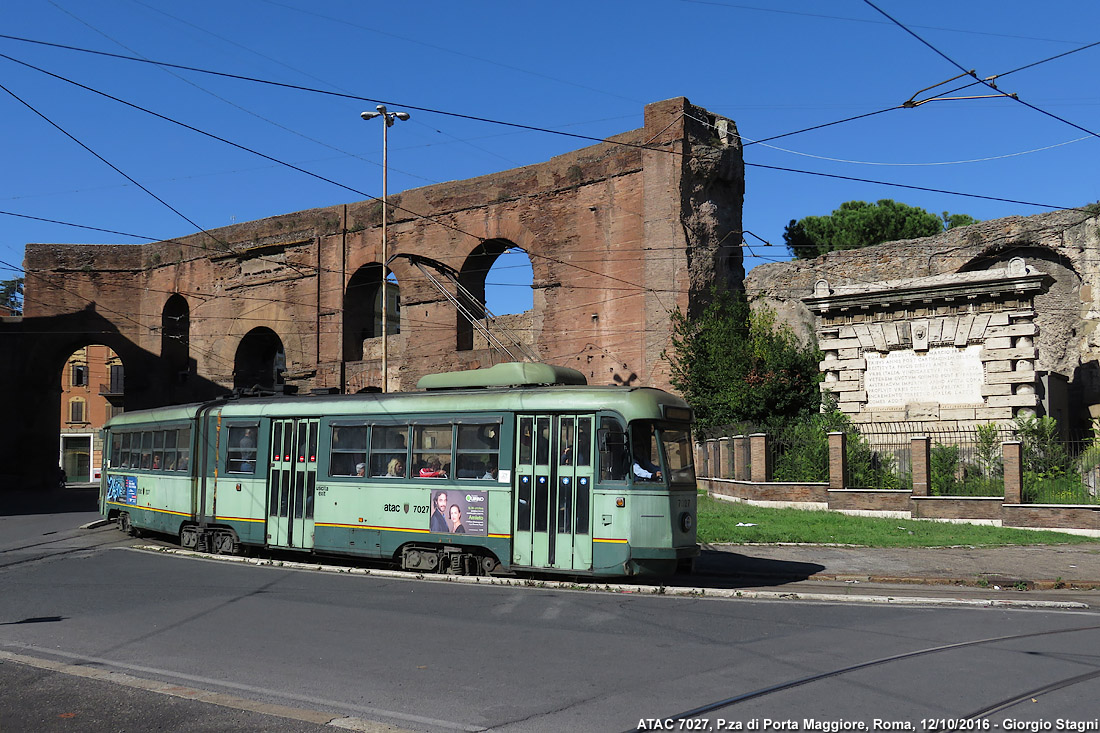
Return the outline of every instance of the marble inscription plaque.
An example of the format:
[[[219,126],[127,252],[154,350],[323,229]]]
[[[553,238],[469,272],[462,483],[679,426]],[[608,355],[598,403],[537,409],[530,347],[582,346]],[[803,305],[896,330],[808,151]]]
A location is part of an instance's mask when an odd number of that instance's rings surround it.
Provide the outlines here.
[[[884,355],[865,352],[866,366],[864,385],[869,407],[903,406],[910,403],[979,404],[983,402],[981,391],[984,375],[980,354],[981,345],[971,345],[963,349],[948,347],[931,348],[925,353],[915,353],[910,350],[893,351]]]

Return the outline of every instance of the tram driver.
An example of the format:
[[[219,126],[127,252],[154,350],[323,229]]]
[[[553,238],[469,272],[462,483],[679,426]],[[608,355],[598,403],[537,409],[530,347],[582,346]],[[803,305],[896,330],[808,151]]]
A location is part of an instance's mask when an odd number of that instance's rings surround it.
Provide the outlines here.
[[[635,427],[634,439],[632,447],[632,453],[633,459],[632,470],[635,480],[648,481],[662,481],[662,474],[660,468],[650,460],[652,443],[652,428],[642,433]]]

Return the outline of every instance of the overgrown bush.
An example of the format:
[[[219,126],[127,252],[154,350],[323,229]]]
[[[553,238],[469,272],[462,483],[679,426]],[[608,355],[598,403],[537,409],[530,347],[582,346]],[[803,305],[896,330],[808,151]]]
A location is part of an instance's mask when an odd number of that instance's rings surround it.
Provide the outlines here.
[[[958,475],[959,469],[960,446],[956,445],[949,446],[938,443],[930,448],[930,474],[931,492],[933,496],[957,495],[961,485]]]
[[[962,447],[958,444],[949,446],[937,443],[930,449],[930,488],[932,496],[1003,496],[1004,491],[1003,480],[997,473],[1003,468],[1000,456],[999,431],[995,424],[979,426],[978,445],[974,452],[975,459],[972,464],[961,461]],[[982,428],[993,428],[984,432],[984,441]]]
[[[1086,468],[1097,452],[1095,434],[1075,461],[1071,457],[1059,433],[1057,421],[1050,417],[1018,416],[1015,421],[1017,436],[1021,442],[1023,471],[1022,501],[1026,503],[1045,504],[1066,504],[1097,503],[1096,490],[1090,491],[1085,481]]]
[[[846,436],[846,452],[848,464],[848,482],[851,486],[882,488],[902,488],[906,482],[896,474],[896,461],[893,456],[875,451],[857,429],[848,416],[839,410],[830,395],[826,395],[824,411],[773,430],[774,442],[779,449],[773,468],[773,476],[775,481],[827,481],[829,477],[829,457],[828,436],[829,432],[844,432]]]

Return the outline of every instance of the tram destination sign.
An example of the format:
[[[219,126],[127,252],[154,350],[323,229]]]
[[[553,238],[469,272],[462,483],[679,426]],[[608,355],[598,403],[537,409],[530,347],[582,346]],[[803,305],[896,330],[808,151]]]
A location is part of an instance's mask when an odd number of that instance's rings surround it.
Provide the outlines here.
[[[979,404],[983,402],[981,391],[984,380],[984,371],[980,357],[981,345],[971,345],[962,349],[951,347],[936,347],[919,354],[911,350],[892,351],[885,354],[865,352],[866,366],[864,381],[868,407],[904,406],[911,403],[925,403],[936,402],[941,404],[962,405]]]

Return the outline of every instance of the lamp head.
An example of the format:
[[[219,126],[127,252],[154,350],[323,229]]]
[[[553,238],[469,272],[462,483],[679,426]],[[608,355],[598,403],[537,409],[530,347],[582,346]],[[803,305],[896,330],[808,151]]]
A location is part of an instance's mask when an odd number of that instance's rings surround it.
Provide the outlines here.
[[[409,113],[405,112],[398,112],[394,113],[397,118],[404,121],[409,119],[410,117]]]
[[[365,120],[369,120],[375,118],[381,114],[377,112],[373,112],[365,111],[361,113],[361,118]]]

